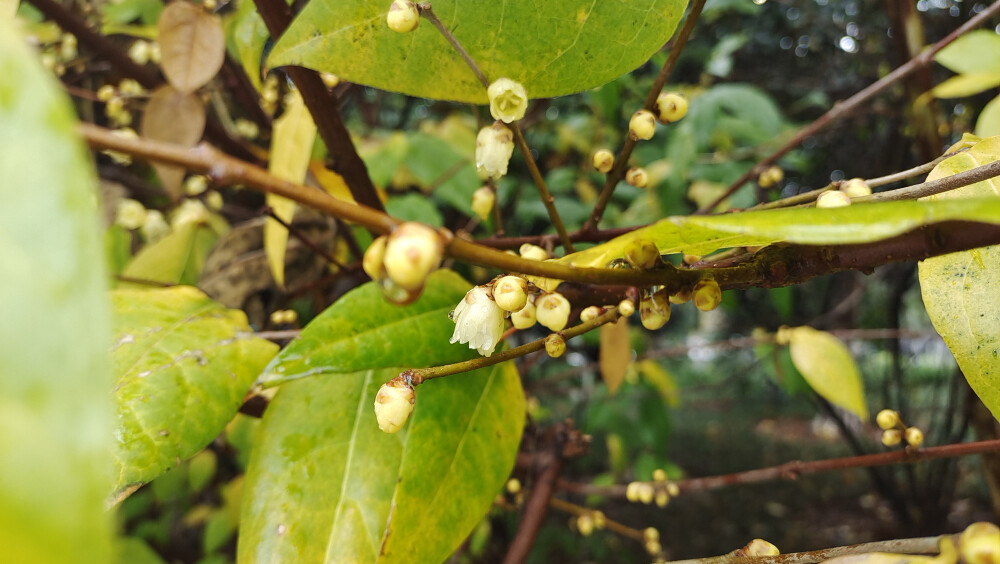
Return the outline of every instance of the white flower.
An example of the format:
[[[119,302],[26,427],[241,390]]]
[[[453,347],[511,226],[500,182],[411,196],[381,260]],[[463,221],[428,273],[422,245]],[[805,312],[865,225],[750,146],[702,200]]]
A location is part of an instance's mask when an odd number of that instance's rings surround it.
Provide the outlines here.
[[[514,147],[512,132],[499,122],[495,122],[493,126],[483,127],[477,135],[476,146],[476,165],[477,171],[482,177],[498,179],[507,174],[508,166]]]
[[[401,429],[414,409],[415,395],[413,387],[405,381],[399,378],[395,378],[381,386],[376,396],[374,410],[379,428],[385,433],[395,433]]]
[[[468,343],[470,349],[476,349],[482,355],[488,357],[493,353],[505,330],[504,312],[488,295],[485,288],[478,285],[469,291],[451,314],[452,320],[457,324],[450,342]]]
[[[490,110],[493,117],[506,123],[521,119],[525,115],[528,103],[528,97],[524,86],[510,78],[499,78],[489,85],[487,93],[490,104]]]

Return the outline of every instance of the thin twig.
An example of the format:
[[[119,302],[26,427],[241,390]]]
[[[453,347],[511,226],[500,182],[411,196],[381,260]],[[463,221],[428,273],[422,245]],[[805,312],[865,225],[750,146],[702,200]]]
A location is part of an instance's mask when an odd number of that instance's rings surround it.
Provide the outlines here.
[[[877,193],[852,199],[853,202],[880,202],[902,200],[910,200],[933,195],[948,191],[1000,176],[1000,160],[949,176],[907,187]]]
[[[531,175],[538,189],[540,197],[545,207],[566,252],[569,253],[576,252],[554,203],[554,198],[550,193],[527,144],[518,123],[514,122],[508,125],[514,135],[514,141],[523,155]]]
[[[831,123],[851,114],[863,104],[918,69],[931,63],[935,55],[942,49],[967,32],[980,26],[1000,11],[1000,0],[998,0],[941,40],[889,74],[842,102],[838,102],[829,110],[810,124],[800,130],[780,148],[753,166],[729,186],[726,191],[709,204],[698,210],[697,214],[710,213],[716,206],[743,186],[746,182],[796,147],[804,140],[813,135]]]
[[[278,223],[286,229],[292,237],[297,239],[322,257],[328,262],[336,266],[341,270],[347,270],[345,266],[328,252],[310,239],[300,230],[274,213],[273,208],[267,207],[264,210],[265,215]]]
[[[705,4],[705,0],[694,0],[683,25],[674,40],[666,61],[658,74],[642,108],[654,112],[657,98],[665,85],[700,15]],[[637,143],[631,136],[627,136],[621,151],[616,159],[612,170],[607,173],[605,184],[591,214],[581,230],[585,232],[595,231],[602,218],[608,203],[617,185],[624,176],[628,166],[628,161]]]
[[[839,556],[860,555],[875,552],[914,554],[935,554],[939,552],[939,544],[941,536],[880,541],[811,551],[770,556],[751,557],[743,556],[738,556],[732,553],[715,557],[671,561],[667,564],[810,564],[825,561]]]
[[[418,4],[420,15],[427,19],[445,38],[455,50],[463,59],[467,65],[474,73],[484,88],[488,88],[490,83],[486,76],[469,54],[446,26],[441,21],[433,10],[430,1]]]
[[[631,539],[641,542],[645,541],[643,531],[624,525],[605,516],[603,527],[611,531]],[[588,514],[593,514],[595,510],[568,502],[558,498],[553,497],[549,503],[551,507],[569,514],[580,516]]]

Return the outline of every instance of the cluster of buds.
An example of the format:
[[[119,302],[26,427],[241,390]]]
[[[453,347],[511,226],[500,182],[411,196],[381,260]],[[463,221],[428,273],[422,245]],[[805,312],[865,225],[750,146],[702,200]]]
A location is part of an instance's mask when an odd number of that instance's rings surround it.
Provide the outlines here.
[[[660,542],[660,535],[657,529],[653,527],[648,527],[643,530],[643,545],[648,554],[652,556],[659,556],[662,552],[662,546]]]
[[[379,428],[385,433],[396,433],[401,429],[412,412],[415,404],[415,392],[413,387],[404,376],[399,376],[381,386],[376,395],[374,409]]]
[[[144,95],[146,91],[138,82],[132,79],[123,79],[117,87],[107,84],[100,87],[96,93],[97,99],[105,103],[105,114],[109,121],[116,127],[124,127],[132,124],[132,114],[127,102],[132,98]]]
[[[1000,526],[987,522],[977,522],[968,526],[961,534],[959,538],[959,553],[963,562],[967,564],[997,564],[1000,560]]]
[[[397,303],[410,303],[418,297],[429,274],[437,268],[442,258],[445,238],[441,233],[426,225],[416,222],[406,222],[400,225],[387,236],[380,236],[373,241],[364,254],[362,265],[366,273],[382,287],[388,299]]]
[[[631,502],[636,503],[650,504],[655,502],[657,506],[662,508],[668,505],[670,498],[675,497],[679,494],[679,488],[676,483],[667,480],[667,476],[664,470],[660,469],[656,469],[653,473],[653,480],[649,482],[642,482],[638,481],[629,483],[626,488],[626,499]]]
[[[596,510],[588,510],[576,516],[572,523],[581,535],[585,536],[589,536],[596,530],[604,529],[607,523],[606,517],[603,512]]]
[[[784,178],[783,170],[777,166],[772,166],[761,172],[758,178],[758,185],[762,188],[770,188],[778,185]]]
[[[270,318],[271,323],[278,326],[287,325],[292,325],[296,323],[298,319],[298,316],[296,311],[292,309],[285,309],[283,310],[277,310],[271,313]]]
[[[884,409],[876,415],[876,422],[883,431],[881,441],[885,446],[890,447],[898,445],[905,440],[908,445],[913,448],[919,448],[922,444],[924,440],[923,432],[918,427],[912,426],[908,427],[903,423],[899,414],[896,410]]]

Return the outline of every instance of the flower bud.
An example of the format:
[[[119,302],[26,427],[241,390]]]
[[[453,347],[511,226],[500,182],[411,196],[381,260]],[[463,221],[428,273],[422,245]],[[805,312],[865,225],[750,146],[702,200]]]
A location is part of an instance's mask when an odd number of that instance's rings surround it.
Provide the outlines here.
[[[516,494],[520,492],[522,488],[521,482],[516,478],[512,478],[507,481],[505,487],[507,492],[511,494]]]
[[[549,258],[548,252],[541,247],[529,243],[525,243],[519,248],[519,252],[522,258],[541,261]]]
[[[472,210],[480,219],[485,221],[488,217],[493,208],[495,201],[495,194],[493,190],[486,186],[476,190],[473,194],[471,206]]]
[[[644,504],[649,504],[653,502],[655,494],[655,490],[651,484],[643,482],[640,482],[637,491],[638,499]]]
[[[781,182],[784,176],[783,171],[779,166],[771,166],[760,174],[758,178],[758,184],[763,188],[769,188],[775,186]]]
[[[203,175],[194,175],[188,177],[184,182],[183,187],[186,194],[190,196],[196,196],[204,193],[208,186],[208,179]]]
[[[365,252],[363,256],[362,263],[363,270],[374,280],[379,280],[387,277],[383,266],[386,244],[388,237],[383,235],[374,239]]]
[[[924,436],[921,430],[916,427],[910,427],[905,430],[904,436],[907,443],[912,447],[917,448],[921,446],[924,440]]]
[[[536,315],[536,308],[534,304],[529,302],[520,310],[511,315],[511,320],[515,328],[522,330],[530,328],[535,325],[537,320]]]
[[[491,115],[496,119],[508,123],[521,119],[525,115],[528,104],[528,97],[524,86],[510,78],[499,78],[488,86],[487,93],[490,104]]]
[[[817,208],[831,208],[849,206],[851,202],[849,196],[843,192],[837,191],[828,191],[823,193],[817,198],[816,205]]]
[[[676,483],[672,482],[667,482],[666,489],[669,495],[673,497],[677,497],[679,495],[680,491],[679,487]]]
[[[671,295],[669,299],[670,303],[675,304],[681,304],[686,303],[691,300],[692,295],[692,291],[689,289],[683,289],[674,294]]]
[[[656,120],[653,114],[646,110],[642,109],[634,113],[629,122],[629,131],[630,137],[636,140],[647,140],[652,138],[655,132],[656,126]]]
[[[635,306],[632,300],[628,299],[620,301],[617,307],[620,315],[624,317],[629,317],[634,314],[635,310]]]
[[[577,528],[581,535],[588,536],[592,534],[594,530],[594,522],[592,517],[589,513],[585,513],[578,516],[576,522]]]
[[[666,473],[662,468],[658,468],[653,471],[652,477],[654,481],[661,482],[666,481],[667,477]]]
[[[321,72],[320,77],[323,83],[326,88],[331,89],[337,86],[341,82],[340,78],[336,75],[332,73],[326,72]]]
[[[564,337],[557,333],[552,333],[547,336],[544,341],[546,352],[550,357],[557,358],[563,355],[566,349],[566,343]]]
[[[166,236],[170,231],[170,227],[163,215],[159,210],[147,210],[146,217],[144,222],[140,229],[144,238],[148,244],[159,240]]]
[[[626,488],[626,499],[631,502],[635,503],[639,501],[639,492],[641,484],[638,482],[630,482]]]
[[[976,522],[967,527],[961,534],[959,540],[959,550],[962,560],[966,564],[997,564],[1000,560],[1000,529],[994,524],[987,522]]]
[[[115,87],[109,84],[105,84],[98,89],[96,93],[97,99],[102,102],[107,102],[114,98],[116,93]]]
[[[667,124],[678,121],[685,116],[688,108],[688,102],[685,97],[677,93],[670,92],[668,93],[662,93],[657,97],[656,104],[659,119],[662,123]]]
[[[644,545],[645,549],[649,554],[654,556],[659,555],[662,551],[662,547],[659,541],[647,541]]]
[[[722,293],[720,286],[714,279],[701,279],[694,287],[692,291],[692,299],[696,307],[702,311],[710,311],[716,308],[721,303]]]
[[[571,307],[569,302],[565,297],[558,293],[549,293],[538,298],[535,303],[536,309],[536,316],[538,323],[553,331],[560,331],[567,325]]]
[[[753,540],[742,548],[740,556],[754,557],[761,556],[777,556],[781,553],[775,545],[765,540],[757,538]]]
[[[129,47],[128,54],[129,58],[134,62],[140,65],[144,65],[150,61],[150,46],[149,42],[142,40],[137,40]]]
[[[668,295],[665,290],[661,290],[643,299],[640,303],[640,317],[642,325],[647,329],[652,330],[656,330],[664,326],[669,319],[671,313],[669,299]]]
[[[896,427],[900,422],[900,418],[897,411],[889,409],[883,409],[876,415],[876,422],[881,429],[886,430]]]
[[[871,195],[872,191],[863,178],[854,178],[842,183],[838,189],[851,198],[855,198],[863,196]]]
[[[656,492],[655,497],[655,502],[658,507],[662,508],[667,506],[670,498],[667,492],[662,490]]]
[[[600,530],[605,528],[607,522],[605,514],[601,510],[596,510],[591,513],[594,523],[595,528]]]
[[[581,312],[580,317],[581,321],[586,322],[592,321],[601,315],[602,309],[598,306],[589,306]]]
[[[526,289],[527,287],[527,281],[521,277],[507,275],[501,278],[494,284],[493,293],[494,299],[499,307],[508,312],[517,312],[526,307],[527,299]]]
[[[648,184],[648,174],[645,169],[638,167],[632,167],[626,172],[625,179],[628,184],[638,188],[645,188]]]
[[[419,22],[419,13],[415,4],[408,0],[394,0],[390,6],[387,16],[387,23],[390,29],[399,33],[405,33],[413,31],[417,26]]]
[[[137,80],[127,78],[121,80],[118,84],[118,89],[123,95],[130,96],[140,96],[146,94],[146,90]]]
[[[882,436],[881,441],[885,446],[890,447],[900,444],[902,438],[902,434],[899,430],[895,429],[884,430]]]
[[[374,406],[376,418],[380,429],[387,433],[394,433],[400,430],[413,410],[415,399],[415,393],[413,387],[401,378],[397,377],[381,386],[376,396]]]
[[[116,214],[115,223],[126,229],[131,230],[140,228],[145,222],[147,215],[147,211],[143,204],[134,199],[126,198],[122,198],[118,203]]]
[[[475,156],[477,171],[481,177],[497,180],[507,174],[508,166],[514,149],[513,134],[508,128],[499,122],[495,122],[492,126],[483,127],[477,135]]]
[[[432,227],[416,222],[405,222],[397,227],[388,237],[385,247],[385,253],[383,263],[388,275],[396,284],[410,291],[420,290],[428,276],[440,263],[443,251],[443,242],[441,237]]]
[[[602,149],[597,151],[593,154],[592,161],[594,168],[600,172],[605,173],[610,172],[614,164],[614,155],[610,150]]]
[[[659,250],[653,241],[645,239],[633,240],[626,244],[624,251],[624,257],[627,262],[635,268],[646,269],[652,268],[661,263],[661,258]]]
[[[660,541],[660,535],[657,529],[653,527],[648,527],[643,530],[643,538],[644,542],[656,541]]]

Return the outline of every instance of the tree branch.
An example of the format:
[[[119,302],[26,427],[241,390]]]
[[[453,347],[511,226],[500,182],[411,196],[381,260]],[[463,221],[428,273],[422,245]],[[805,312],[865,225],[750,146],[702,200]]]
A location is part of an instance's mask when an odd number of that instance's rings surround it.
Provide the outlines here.
[[[939,543],[942,536],[880,541],[804,552],[758,557],[739,556],[732,553],[720,556],[685,560],[670,561],[669,564],[808,564],[822,562],[839,556],[860,555],[875,552],[883,552],[913,554],[935,554],[939,552]]]

